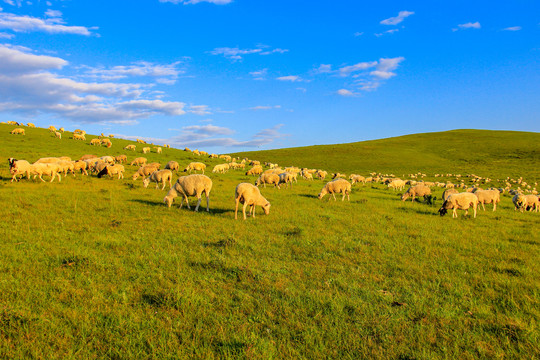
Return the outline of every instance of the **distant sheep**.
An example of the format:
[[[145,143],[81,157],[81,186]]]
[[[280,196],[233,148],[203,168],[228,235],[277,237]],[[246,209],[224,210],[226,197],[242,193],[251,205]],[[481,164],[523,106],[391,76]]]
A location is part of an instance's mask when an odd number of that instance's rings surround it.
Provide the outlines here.
[[[258,175],[262,174],[263,170],[262,166],[258,165],[256,165],[254,166],[246,172],[246,175]]]
[[[442,197],[443,201],[447,199],[451,194],[456,194],[460,192],[458,190],[454,188],[451,188],[444,191]]]
[[[212,171],[214,173],[224,173],[228,171],[230,167],[231,166],[227,163],[223,164],[221,164],[215,165]]]
[[[270,173],[266,173],[268,174],[263,174],[255,181],[255,185],[258,187],[261,183],[265,188],[267,184],[272,184],[279,189],[280,187],[280,179],[279,175]]]
[[[179,166],[178,162],[174,161],[170,161],[165,165],[164,169],[168,169],[172,171],[177,171],[179,170]]]
[[[127,150],[135,151],[136,149],[136,145],[132,144],[128,144],[130,145],[127,145],[122,149]]]
[[[145,166],[141,166],[134,174],[132,178],[134,180],[135,180],[140,176],[141,176],[143,180],[148,176],[152,174],[153,172],[158,170],[160,168],[154,165],[143,165]]]
[[[410,200],[414,201],[416,197],[422,197],[427,198],[427,196],[431,195],[431,189],[428,187],[422,184],[417,184],[417,185],[409,187],[407,191],[402,195],[401,200],[403,201],[407,200],[410,196],[412,199]]]
[[[478,198],[479,203],[482,204],[483,209],[485,212],[485,204],[488,203],[492,203],[493,205],[493,211],[496,211],[497,204],[500,202],[500,192],[497,190],[479,190],[474,193]]]
[[[468,209],[472,206],[474,211],[474,218],[476,218],[476,215],[478,203],[478,198],[475,194],[467,192],[463,192],[465,193],[452,194],[444,201],[442,206],[439,210],[439,215],[444,216],[450,208],[453,210],[452,217],[457,219],[457,210],[460,209],[465,210],[465,215],[469,214],[468,213]]]
[[[118,179],[123,179],[124,177],[123,172],[124,174],[125,169],[123,165],[119,164],[115,164],[113,165],[106,165],[104,169],[100,172],[98,173],[97,177],[100,178],[105,175],[109,175],[107,176],[112,177],[115,175],[118,175]]]
[[[78,140],[85,141],[86,139],[84,134],[79,134],[73,133],[73,138],[74,140]]]
[[[93,138],[95,139],[91,139],[90,144],[91,145],[97,146],[101,145],[101,140],[97,138]]]
[[[62,135],[62,133],[57,131],[57,132],[54,133],[55,137],[59,139],[61,139]]]
[[[10,172],[12,176],[11,182],[15,181],[19,181],[16,176],[22,175],[22,176],[26,175],[28,180],[30,178],[30,174],[31,166],[32,166],[28,161],[24,160],[18,160],[13,158],[9,158],[11,159],[8,159],[10,167]]]
[[[25,135],[25,129],[21,128],[17,128],[13,129],[10,133],[10,134],[14,134]]]
[[[127,156],[125,155],[119,155],[115,157],[115,162],[120,163],[127,163]]]
[[[150,152],[151,150],[151,148],[149,147],[143,147],[142,150],[143,153],[145,154]]]
[[[27,123],[27,126],[31,128],[36,128],[35,124],[31,123]]]
[[[50,182],[52,182],[57,175],[59,181],[61,181],[61,176],[59,172],[59,167],[57,164],[49,163],[36,163],[31,165],[30,171],[29,171],[31,175],[34,175],[34,179],[37,175],[41,181],[45,182],[42,177],[42,175],[52,176]]]
[[[284,184],[289,187],[292,187],[292,184],[295,179],[295,174],[289,173],[290,172],[279,173],[279,184]]]
[[[134,159],[130,164],[131,165],[141,166],[146,164],[147,163],[147,159],[143,157],[138,157]]]
[[[405,186],[405,181],[404,181],[400,179],[393,179],[395,180],[391,180],[388,184],[388,188],[392,188],[394,191],[398,190],[402,190]]]
[[[162,148],[160,147],[154,147],[154,148],[156,151],[156,153],[161,154],[162,152]]]
[[[237,219],[237,215],[239,203],[243,203],[243,217],[246,221],[246,207],[250,205],[250,215],[255,219],[255,207],[260,205],[263,209],[265,214],[268,216],[271,204],[262,196],[259,189],[255,186],[251,184],[247,183],[239,183],[235,189],[235,219]]]
[[[193,171],[202,171],[202,173],[203,175],[206,168],[206,166],[204,163],[198,162],[192,162],[187,165],[187,167],[182,171],[190,173]]]
[[[336,200],[335,193],[343,193],[342,201],[344,201],[346,195],[349,202],[350,201],[351,185],[348,181],[344,179],[339,178],[329,182],[323,187],[321,191],[318,195],[319,200],[323,198],[328,193],[332,194],[334,200]]]
[[[154,172],[153,172],[150,176],[143,180],[143,185],[146,189],[151,181],[157,182],[156,183],[156,189],[158,189],[158,186],[161,181],[162,185],[162,189],[163,191],[165,187],[167,182],[169,183],[169,188],[172,188],[172,171],[168,170],[159,170]]]
[[[212,180],[208,176],[197,174],[189,175],[180,177],[168,193],[164,200],[170,209],[174,198],[180,195],[184,197],[180,205],[180,209],[185,201],[188,209],[191,209],[188,200],[188,196],[196,196],[198,200],[195,210],[197,213],[202,199],[201,196],[205,192],[207,206],[205,211],[209,212],[209,197],[212,186]]]
[[[342,178],[346,178],[347,177],[346,174],[341,173],[337,172],[338,173],[333,173],[332,175],[332,179]]]
[[[364,176],[358,175],[354,175],[354,174],[350,176],[351,184],[352,185],[356,183],[361,183],[365,184],[366,182],[366,178]]]

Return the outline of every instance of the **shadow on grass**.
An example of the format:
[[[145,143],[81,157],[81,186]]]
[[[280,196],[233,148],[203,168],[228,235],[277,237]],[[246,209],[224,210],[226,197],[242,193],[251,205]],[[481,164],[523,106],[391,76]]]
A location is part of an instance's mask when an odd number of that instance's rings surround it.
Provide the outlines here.
[[[315,195],[309,194],[299,194],[298,196],[309,198],[313,198],[316,199],[319,198]]]
[[[135,202],[146,205],[157,206],[162,206],[166,207],[166,205],[161,201],[154,201],[138,199],[131,199],[128,201]]]
[[[430,208],[426,209],[420,209],[404,207],[399,207],[398,209],[405,212],[412,213],[416,213],[422,215],[428,215],[441,216],[436,212],[434,211]]]

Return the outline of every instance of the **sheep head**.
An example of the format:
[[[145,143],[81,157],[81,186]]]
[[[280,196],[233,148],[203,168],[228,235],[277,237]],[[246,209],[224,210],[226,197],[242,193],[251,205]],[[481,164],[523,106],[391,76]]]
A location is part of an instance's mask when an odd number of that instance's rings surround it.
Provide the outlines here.
[[[269,215],[269,213],[271,205],[268,201],[266,204],[262,206],[263,210],[265,214],[265,215]]]

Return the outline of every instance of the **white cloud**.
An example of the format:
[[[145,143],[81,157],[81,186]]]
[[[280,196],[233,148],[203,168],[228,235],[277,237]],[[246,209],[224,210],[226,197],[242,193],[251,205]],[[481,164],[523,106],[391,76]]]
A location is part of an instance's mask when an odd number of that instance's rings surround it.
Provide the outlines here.
[[[355,32],[354,35],[356,37],[362,36],[364,33],[365,32]]]
[[[62,16],[62,12],[57,10],[48,9],[45,13],[45,16],[52,18],[61,18]]]
[[[195,125],[183,127],[183,131],[193,132],[193,133],[205,136],[228,135],[234,133],[234,131],[228,128],[209,124],[207,125]]]
[[[522,29],[522,27],[520,26],[514,26],[512,27],[508,27],[501,30],[505,31],[518,31]]]
[[[288,76],[284,76],[276,78],[277,80],[282,81],[286,81],[295,82],[302,81],[302,79],[298,76],[294,75],[290,75]]]
[[[259,110],[263,110],[280,109],[281,107],[281,105],[276,105],[272,106],[257,106],[249,108],[251,110],[257,111]]]
[[[180,68],[182,62],[178,61],[168,64],[159,64],[143,61],[135,62],[130,65],[115,66],[110,68],[99,67],[95,68],[87,67],[86,76],[106,80],[115,80],[130,77],[152,77],[157,78],[157,82],[170,85],[175,83],[180,74],[184,74],[185,70]]]
[[[317,74],[330,73],[332,72],[332,65],[328,64],[321,64],[318,68],[313,71]]]
[[[373,34],[377,37],[380,37],[386,34],[391,34],[395,33],[399,31],[399,29],[390,29],[392,30],[388,30],[381,33],[377,33]]]
[[[481,24],[479,22],[475,22],[473,23],[469,22],[469,23],[462,24],[458,24],[458,28],[463,29],[479,29],[481,28]],[[458,29],[453,29],[454,31]]]
[[[90,30],[98,29],[96,28],[89,28],[82,26],[67,26],[62,24],[62,19],[55,17],[56,18],[41,19],[28,16],[24,16],[8,13],[0,12],[0,29],[8,29],[17,32],[27,32],[40,31],[55,34],[74,34],[88,36],[92,35]]]
[[[185,104],[180,102],[167,102],[159,100],[142,98],[149,85],[106,82],[84,82],[61,76],[50,71],[61,70],[69,64],[63,59],[56,57],[32,54],[29,49],[0,45],[0,111],[17,112],[33,116],[41,114],[46,114],[83,122],[112,122],[123,124],[133,124],[137,119],[159,114],[170,116],[177,116],[182,115],[186,112],[184,108]],[[203,111],[202,107],[194,110]]]
[[[361,62],[354,65],[348,66],[343,67],[339,69],[339,72],[341,76],[349,76],[351,73],[368,69],[376,66],[377,65],[377,61],[373,61],[369,62]]]
[[[183,5],[190,4],[195,4],[203,2],[206,2],[218,5],[223,5],[228,4],[232,2],[232,0],[160,0],[158,1],[164,3],[169,2],[175,4],[185,4]]]
[[[337,94],[343,96],[347,97],[354,96],[355,96],[355,94],[349,90],[343,89],[341,89],[337,91]]]
[[[381,21],[380,24],[387,25],[396,25],[402,22],[405,18],[414,14],[414,12],[406,11],[400,11],[398,14],[398,16],[389,18]]]
[[[206,115],[211,114],[211,112],[208,106],[209,105],[190,105],[188,111],[197,115]]]
[[[268,69],[266,68],[258,71],[254,71],[249,73],[253,78],[255,80],[265,80],[267,75]]]
[[[237,47],[231,48],[227,47],[216,48],[208,53],[215,55],[222,55],[226,58],[231,60],[236,61],[242,60],[244,55],[256,54],[261,55],[269,55],[275,53],[283,53],[288,52],[288,50],[279,48],[273,49],[269,49],[269,47],[265,45],[259,45],[253,49],[241,49]]]

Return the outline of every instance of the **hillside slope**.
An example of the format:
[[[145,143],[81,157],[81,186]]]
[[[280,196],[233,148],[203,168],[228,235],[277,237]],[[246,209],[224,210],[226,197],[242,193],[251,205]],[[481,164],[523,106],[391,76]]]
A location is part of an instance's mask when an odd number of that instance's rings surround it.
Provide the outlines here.
[[[239,152],[231,155],[273,162],[286,166],[291,165],[312,168],[321,168],[332,171],[367,173],[372,171],[385,172],[393,172],[400,175],[412,172],[424,172],[428,173],[441,172],[476,173],[480,175],[493,177],[520,176],[537,179],[540,175],[540,134],[528,132],[479,130],[453,130],[451,131],[415,134],[383,139],[342,144],[313,146],[251,152]]]

